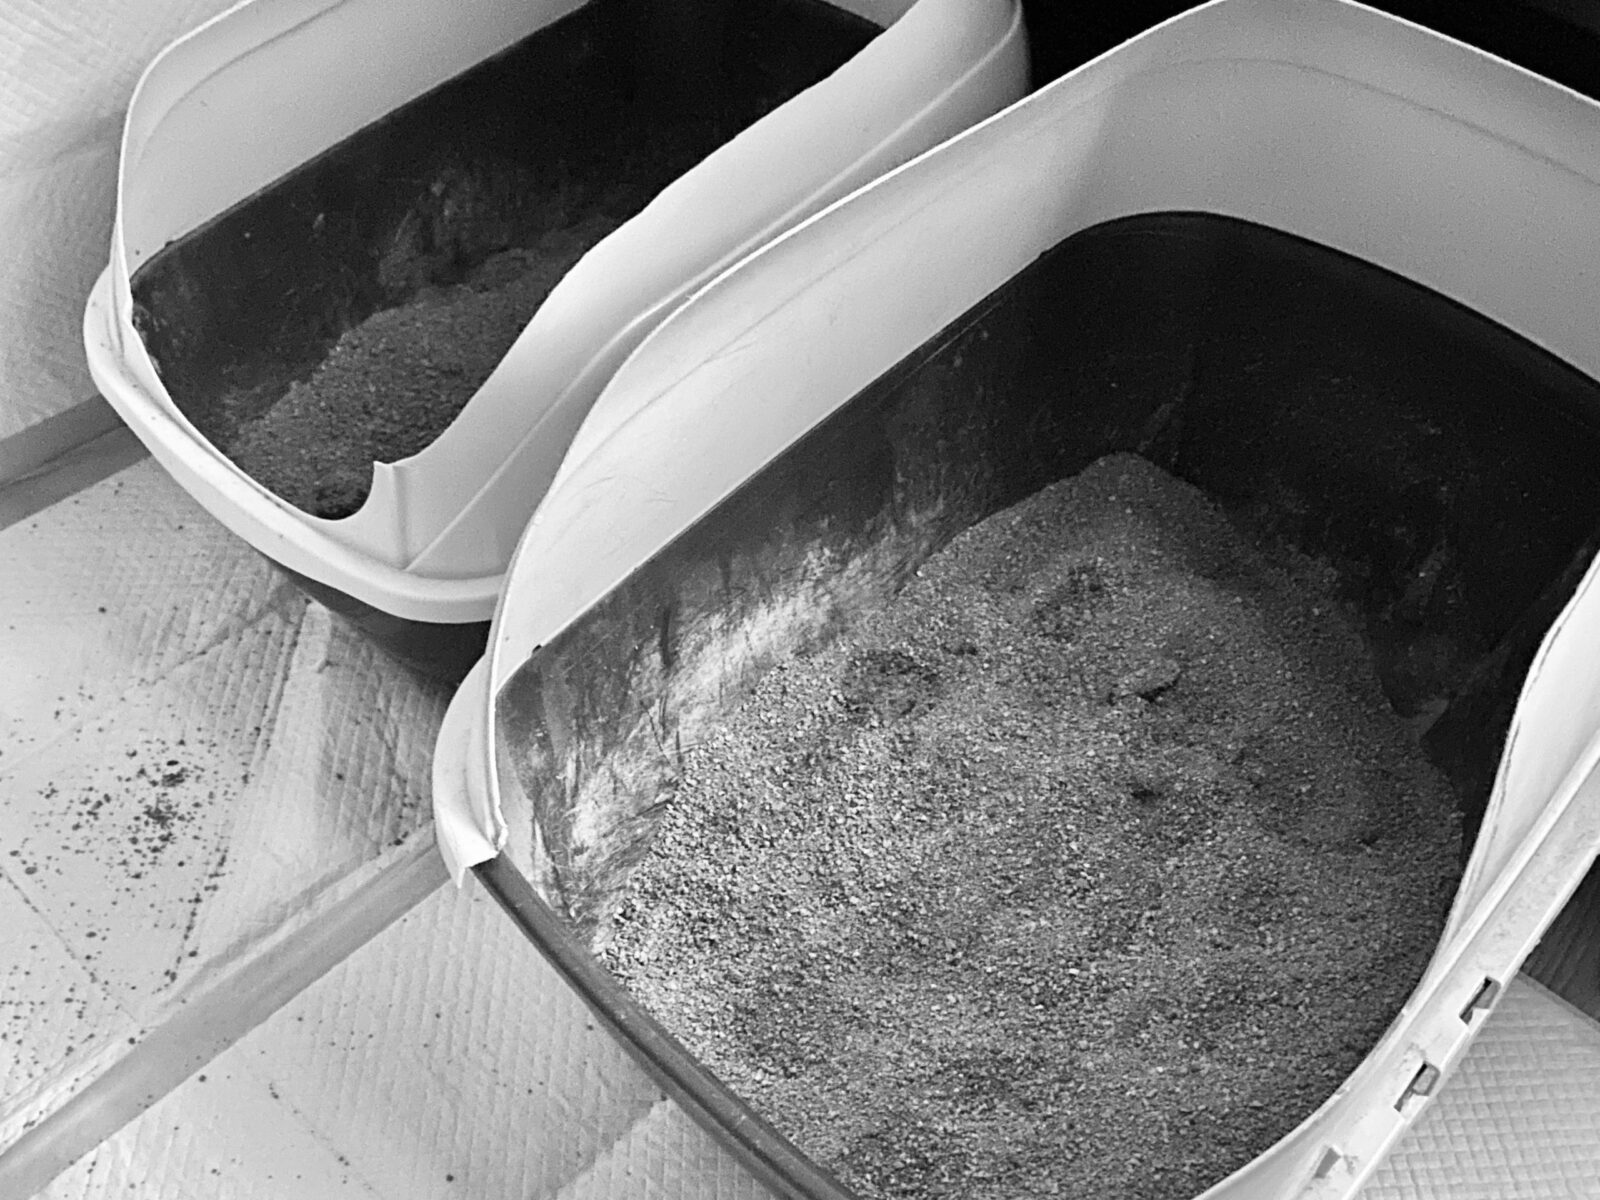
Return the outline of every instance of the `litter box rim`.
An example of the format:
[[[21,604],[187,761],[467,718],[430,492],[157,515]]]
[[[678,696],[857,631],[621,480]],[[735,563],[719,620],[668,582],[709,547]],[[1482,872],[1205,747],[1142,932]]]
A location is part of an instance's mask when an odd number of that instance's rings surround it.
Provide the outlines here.
[[[627,438],[630,424],[685,376],[700,368],[708,347],[731,342],[724,336],[718,342],[695,341],[727,316],[718,302],[757,277],[813,280],[853,256],[886,231],[873,217],[890,211],[897,198],[910,205],[909,195],[921,185],[937,193],[963,171],[963,157],[972,170],[988,149],[1022,137],[1030,117],[1043,113],[1050,104],[1086,101],[1124,80],[1163,49],[1163,40],[1177,40],[1198,22],[1265,17],[1271,38],[1305,52],[1307,40],[1291,30],[1298,21],[1321,20],[1323,31],[1352,35],[1357,43],[1379,36],[1380,29],[1402,47],[1386,46],[1389,54],[1410,53],[1405,70],[1412,83],[1431,70],[1432,106],[1415,100],[1415,87],[1387,92],[1451,115],[1480,139],[1564,166],[1581,188],[1593,192],[1600,175],[1592,149],[1578,146],[1572,134],[1596,116],[1592,102],[1515,66],[1401,20],[1344,0],[1327,5],[1284,7],[1247,0],[1218,0],[1159,26],[825,211],[722,277],[649,338],[617,375],[576,442],[552,491],[526,532],[502,595],[490,644],[490,680],[476,695],[457,697],[464,704],[487,702],[538,647],[547,644],[608,593],[653,550],[635,547],[619,556],[619,573],[612,579],[607,565],[567,593],[516,594],[519,571],[532,578],[537,566],[560,560],[557,548],[570,516],[560,503],[581,495],[609,446]],[[1433,272],[1404,269],[1380,254],[1362,254],[1293,221],[1264,220],[1248,206],[1189,205],[1194,210],[1258,221],[1372,262],[1488,317],[1592,377],[1598,373],[1581,342],[1541,336],[1524,314],[1507,313],[1503,304],[1483,303],[1470,289],[1443,285]],[[1309,1159],[1293,1190],[1321,1196],[1349,1195],[1400,1129],[1416,1116],[1426,1097],[1419,1091],[1406,1111],[1378,1115],[1387,1128],[1364,1127],[1356,1141]],[[943,328],[967,306],[932,316],[923,310],[915,326],[923,335],[875,360],[899,361],[924,340],[931,329]],[[485,738],[474,753],[488,756],[484,775],[491,789],[497,789],[492,702],[479,728]],[[506,869],[504,819],[488,844],[502,853],[480,875]],[[1254,1194],[1238,1176],[1223,1181],[1210,1194],[1242,1196]],[[1002,282],[1033,257],[1027,250],[993,269]],[[1508,104],[1525,142],[1494,119],[1496,104]],[[1349,1081],[1296,1133],[1308,1129],[1332,1104],[1347,1097]],[[981,270],[969,289],[982,295],[991,291]],[[767,461],[754,449],[745,478]],[[1394,1037],[1411,1012],[1409,1004],[1385,1040]],[[841,382],[836,389],[848,400],[860,389]],[[791,429],[773,435],[780,448],[795,436]],[[644,536],[657,550],[672,537]],[[1132,211],[1163,211],[1168,206],[1133,205]],[[681,531],[699,518],[689,513],[674,529]],[[453,870],[463,872],[469,859],[452,859]],[[1461,1010],[1463,1023],[1485,1010]],[[786,286],[792,297],[801,286],[791,280]],[[832,263],[817,263],[819,255],[834,254]],[[808,259],[814,265],[803,271],[795,265]],[[1103,221],[1129,212],[1099,214]],[[585,535],[592,541],[597,528],[589,525]]]
[[[129,176],[169,110],[187,96],[185,74],[216,75],[298,26],[364,1],[340,0],[305,19],[300,6],[245,0],[174,41],[147,66],[134,93],[122,144],[110,260],[87,300],[83,325],[85,347],[94,383],[161,465],[225,526],[274,561],[383,614],[425,624],[472,624],[490,619],[521,520],[515,530],[496,532],[464,517],[486,488],[505,485],[507,463],[498,461],[463,508],[446,516],[439,532],[419,538],[414,518],[416,484],[398,483],[417,457],[375,467],[374,493],[389,497],[339,521],[316,518],[288,504],[247,475],[205,440],[171,401],[133,325],[129,281],[135,266],[124,227]],[[876,171],[937,139],[941,124],[958,128],[1022,93],[1026,80],[1026,43],[1019,0],[827,0],[871,20],[924,7],[933,21],[895,19],[867,49],[906,64],[906,103],[914,93],[919,108],[896,113],[894,129],[829,166],[830,177],[805,179],[794,202],[815,209],[817,196],[839,196],[860,173]],[[672,184],[701,188],[727,170],[729,146],[758,146],[774,118],[827,113],[857,93],[854,86],[829,76],[732,140]],[[588,404],[610,373],[602,361],[618,352],[613,340],[640,337],[683,297],[637,297],[637,312],[567,385],[587,393],[558,402]],[[646,234],[665,218],[645,210],[595,248],[628,232]],[[373,117],[428,90],[416,83],[395,89],[394,103],[379,106]],[[551,12],[535,29],[579,7],[578,0],[552,0]],[[509,27],[527,6],[499,5],[493,22]],[[437,79],[437,83],[483,60],[469,55]],[[757,238],[757,244],[796,219],[791,212]],[[422,11],[434,0],[409,0],[406,8]],[[534,429],[515,445],[533,445]]]

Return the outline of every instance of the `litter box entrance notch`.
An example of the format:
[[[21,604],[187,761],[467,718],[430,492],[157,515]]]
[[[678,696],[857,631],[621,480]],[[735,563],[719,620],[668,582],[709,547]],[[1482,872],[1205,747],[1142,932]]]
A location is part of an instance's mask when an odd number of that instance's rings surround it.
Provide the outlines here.
[[[750,124],[852,58],[881,27],[823,0],[702,0],[591,0],[516,45],[382,118],[153,256],[131,279],[136,325],[174,402],[201,434],[255,480],[310,516],[337,520],[360,510],[372,485],[372,464],[410,458],[436,440],[495,367],[549,292],[588,249],[639,212],[659,191]]]
[[[538,846],[533,884],[557,918],[534,934],[613,1025],[630,1030],[633,1049],[750,1162],[778,1162],[793,1149],[766,1125],[725,1118],[742,1104],[695,1058],[693,1033],[662,1026],[597,963],[636,869],[675,798],[684,752],[714,735],[757,679],[790,656],[816,651],[887,603],[928,558],[965,529],[1118,451],[1138,455],[1211,497],[1268,555],[1289,551],[1322,561],[1341,605],[1356,615],[1386,698],[1457,793],[1466,853],[1484,806],[1507,724],[1534,650],[1595,552],[1600,473],[1600,390],[1594,381],[1477,314],[1375,266],[1264,227],[1210,215],[1175,213],[1125,218],[1070,237],[839,410],[645,564],[521,667],[496,698],[501,786],[528,799]],[[1330,1083],[1301,1108],[1209,1113],[1225,1146],[1204,1177],[1170,1174],[1165,1195],[1190,1196],[1268,1148],[1332,1093]],[[841,1197],[842,1185],[802,1172],[783,1185],[785,1194]],[[1353,1071],[1371,1045],[1345,1047]],[[761,1113],[783,1130],[783,1112]]]

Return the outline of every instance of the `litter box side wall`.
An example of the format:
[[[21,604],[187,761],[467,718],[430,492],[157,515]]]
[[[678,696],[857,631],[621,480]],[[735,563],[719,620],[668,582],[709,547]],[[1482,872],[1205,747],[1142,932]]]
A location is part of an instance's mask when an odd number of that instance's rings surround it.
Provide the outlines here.
[[[863,6],[868,16],[898,18],[862,64],[809,90],[710,157],[637,219],[643,225],[540,311],[544,324],[523,339],[468,409],[476,413],[434,445],[432,457],[377,465],[369,501],[352,517],[332,522],[302,514],[247,476],[199,436],[173,404],[135,327],[128,279],[152,253],[403,102],[579,7],[566,0],[531,6],[484,2],[467,14],[412,0],[397,20],[357,0],[317,8],[253,0],[191,34],[153,63],[130,109],[111,266],[86,315],[86,338],[97,383],[164,466],[233,530],[279,563],[371,607],[408,620],[449,623],[487,620],[511,549],[588,402],[620,359],[690,287],[779,228],[1020,95],[1026,86],[1026,47],[1017,0],[896,0]],[[199,187],[173,189],[171,178],[190,178],[197,150],[224,164]],[[260,157],[233,152],[239,130],[262,128],[267,145]],[[372,64],[379,82],[348,70],[351,62]],[[385,31],[373,55],[365,41],[373,24]],[[749,197],[748,212],[726,205],[730,192]]]
[[[1133,212],[1172,208],[1234,215],[1309,238],[1412,278],[1495,319],[1593,375],[1600,356],[1584,327],[1595,300],[1584,250],[1600,213],[1594,103],[1404,22],[1347,3],[1280,5],[1225,0],[1175,19],[1051,85],[773,243],[677,312],[623,367],[590,413],[516,556],[525,577],[549,562],[582,565],[542,573],[539,588],[508,586],[492,647],[497,683],[630,570],[838,404],[1072,231]],[[697,463],[699,489],[671,500],[630,468],[621,438],[656,439]],[[1496,839],[1469,868],[1469,880],[1487,880],[1533,814],[1491,802]],[[744,362],[751,345],[768,338],[796,346],[796,361],[757,383]],[[754,388],[761,395],[761,419],[718,425],[718,407]],[[1552,743],[1576,744],[1585,716],[1575,709],[1552,726]],[[694,372],[700,407],[673,407]],[[721,428],[716,455],[699,452],[710,428]],[[1545,770],[1559,778],[1570,754]]]
[[[440,622],[484,621],[491,611],[499,579],[417,578],[398,563],[307,526],[303,515],[248,479],[202,438],[172,402],[134,324],[130,277],[154,253],[396,108],[578,7],[581,0],[541,0],[537,4],[487,0],[445,14],[436,0],[372,3],[368,0],[245,0],[171,44],[150,63],[134,92],[124,128],[110,260],[85,309],[85,346],[95,383],[158,461],[228,527],[274,561],[344,586],[340,590],[397,616]]]
[[[698,287],[763,243],[871,179],[997,111],[1027,91],[1027,47],[1020,5],[1013,0],[920,0],[840,69],[736,136],[662,191],[641,213],[595,246],[559,283],[495,372],[441,438],[410,459],[377,466],[369,508],[412,511],[413,569],[429,574],[504,569],[536,500],[554,476],[569,442],[609,377],[656,324]],[[484,446],[505,457],[486,478],[445,466],[466,458],[494,461]],[[525,430],[507,455],[502,448],[507,427]],[[447,523],[428,520],[433,513],[453,514]]]
[[[888,599],[925,558],[966,526],[1114,450],[1136,451],[1209,491],[1268,534],[1326,556],[1338,569],[1351,603],[1366,611],[1392,697],[1416,702],[1422,692],[1477,717],[1435,746],[1481,805],[1519,682],[1552,607],[1558,609],[1594,551],[1592,511],[1600,498],[1600,388],[1486,319],[1379,269],[1266,228],[1199,213],[1127,218],[1080,233],[1044,256],[805,434],[529,658],[500,688],[494,709],[499,783],[512,827],[510,853],[561,921],[569,959],[596,943],[678,781],[680,751],[702,739],[773,662],[821,644]],[[1280,1195],[1318,1165],[1316,1130],[1307,1129],[1233,1195]],[[670,491],[675,451],[660,428],[630,429],[633,467]],[[1460,669],[1424,681],[1418,662],[1445,645]],[[782,358],[795,343],[775,339],[764,351]],[[509,592],[500,626],[515,613]]]
[[[1078,230],[1143,211],[1209,212],[1259,222],[1375,263],[1485,314],[1590,375],[1600,374],[1600,353],[1587,328],[1594,297],[1586,256],[1600,203],[1595,103],[1405,23],[1346,2],[1275,4],[1220,0],[1165,24],[1039,91],[771,243],[676,311],[617,373],[586,418],[516,555],[520,571],[531,573],[538,561],[574,562],[568,542],[588,542],[581,569],[552,572],[542,590],[522,589],[514,622],[502,622],[495,646],[501,676],[779,450],[1049,248]],[[680,381],[696,371],[702,392],[752,386],[739,356],[765,338],[793,340],[797,362],[785,377],[760,380],[762,419],[729,429],[692,502],[668,509],[613,459],[599,475],[606,443],[678,399]],[[687,456],[699,442],[698,412],[665,434]]]

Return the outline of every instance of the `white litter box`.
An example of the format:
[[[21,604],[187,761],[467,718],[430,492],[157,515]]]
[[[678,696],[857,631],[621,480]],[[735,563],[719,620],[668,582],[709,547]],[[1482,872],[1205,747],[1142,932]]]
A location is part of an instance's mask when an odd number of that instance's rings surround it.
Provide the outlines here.
[[[97,384],[157,459],[222,522],[335,605],[404,633],[404,623],[487,622],[509,555],[586,409],[621,360],[664,315],[717,271],[835,198],[1021,96],[1027,85],[1027,52],[1017,0],[763,0],[758,4],[699,6],[722,23],[662,0],[483,0],[477,3],[250,0],[215,18],[163,51],[144,74],[127,113],[110,261],[84,317],[88,356]],[[706,102],[724,122],[733,96],[819,80],[711,152],[585,254],[557,285],[456,419],[424,450],[371,467],[370,490],[348,516],[318,517],[315,505],[288,503],[239,467],[196,428],[229,390],[280,394],[352,326],[431,287],[446,286],[490,253],[538,242],[551,219],[523,212],[533,192],[576,209],[609,202],[604,179],[576,178],[591,130],[576,127],[624,93],[632,97],[625,122],[694,100],[715,68],[726,86]],[[865,45],[834,70],[829,47]]]
[[[585,943],[595,915],[641,853],[674,765],[669,747],[703,738],[765,668],[881,604],[922,560],[965,526],[1113,450],[1138,450],[1333,564],[1367,615],[1388,691],[1461,793],[1472,853],[1432,961],[1382,1039],[1316,1111],[1288,1114],[1291,1132],[1207,1193],[1228,1199],[1351,1196],[1448,1079],[1506,985],[1584,875],[1600,846],[1600,676],[1600,587],[1591,568],[1600,491],[1600,273],[1600,105],[1425,29],[1342,0],[1217,0],[1149,31],[835,205],[722,275],[660,326],[617,373],[593,408],[516,551],[484,659],[457,692],[436,753],[434,794],[442,846],[458,878],[475,865],[480,878],[662,1082],[781,1196],[839,1197],[840,1186],[719,1082],[600,967]],[[1457,669],[1429,678],[1425,663],[1441,645],[1455,648]]]

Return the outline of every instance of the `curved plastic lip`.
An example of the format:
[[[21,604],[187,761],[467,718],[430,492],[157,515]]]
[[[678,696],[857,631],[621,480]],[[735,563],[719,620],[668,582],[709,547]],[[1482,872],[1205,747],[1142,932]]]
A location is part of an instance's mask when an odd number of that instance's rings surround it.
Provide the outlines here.
[[[867,347],[806,359],[845,399],[874,378],[868,370],[837,370],[839,358],[899,361],[881,346],[895,336],[903,354],[1070,232],[1104,221],[1151,211],[1197,211],[1246,219],[1317,241],[1388,269],[1489,316],[1593,377],[1600,377],[1600,341],[1592,337],[1587,209],[1600,185],[1599,103],[1492,55],[1351,0],[1288,7],[1265,0],[1211,0],[1140,35],[830,205],[729,268],[664,320],[619,368],[591,409],[512,558],[495,625],[496,684],[667,539],[652,533],[627,553],[585,563],[558,592],[518,586],[572,529],[575,498],[607,508],[599,484],[623,481],[606,455],[636,422],[648,421],[732,361],[814,293],[879,280],[855,262],[884,260],[874,243],[890,237],[909,254],[932,254],[950,245],[917,233],[949,193],[960,193],[966,221],[1036,197],[1047,171],[1006,158],[1007,143],[1032,138],[1043,155],[1046,135],[1075,121],[1073,145],[1049,161],[1067,214],[1013,236],[986,235],[970,258],[972,277],[918,303],[914,317],[885,313]],[[1325,190],[1279,187],[1286,174],[1273,152],[1240,153],[1258,131],[1213,116],[1172,113],[1169,130],[1106,128],[1117,95],[1147,81],[1178,81],[1209,64],[1245,76],[1298,72],[1322,89],[1393,102],[1394,110],[1436,123],[1456,144],[1407,144],[1394,129],[1371,130],[1394,142],[1360,168],[1387,167],[1411,155],[1458,162],[1473,149],[1499,156],[1480,182],[1498,186],[1496,197],[1449,191],[1444,182],[1473,181],[1472,172],[1438,172],[1437,191],[1424,197],[1384,195],[1366,209],[1340,190],[1350,154],[1331,165],[1297,161]],[[1312,129],[1321,112],[1264,113],[1257,122],[1271,133]],[[1496,235],[1464,254],[1443,227],[1449,216]],[[763,458],[746,457],[726,491],[755,472],[803,429],[762,443]],[[1543,189],[1560,224],[1540,227],[1522,202]],[[1109,184],[1085,168],[1097,156],[1123,175]],[[839,339],[852,333],[836,320],[816,326]],[[1518,167],[1539,171],[1543,178],[1517,178]],[[1522,261],[1513,280],[1499,264]],[[693,522],[690,514],[673,514],[680,529]]]
[[[249,57],[255,48],[294,34],[350,4],[352,0],[317,0],[309,5],[264,5],[261,0],[244,0],[173,42],[145,69],[130,105],[119,173],[119,206],[113,230],[111,263],[91,295],[84,322],[86,346],[97,385],[160,463],[230,530],[282,565],[397,617],[431,624],[488,621],[494,610],[516,530],[490,529],[466,511],[446,516],[417,546],[411,511],[398,492],[416,485],[402,481],[424,454],[375,468],[374,495],[385,500],[338,522],[313,517],[288,504],[247,475],[199,435],[173,404],[133,327],[129,283],[132,261],[121,201],[139,146],[181,96],[188,79],[221,69],[210,59],[221,54],[223,67]],[[1020,5],[1014,0],[838,0],[840,8],[889,24],[885,37],[919,4],[945,11],[964,4],[972,13],[954,80],[946,77],[949,61],[921,64],[949,86],[919,111],[897,115],[901,123],[845,166],[834,180],[809,182],[812,197],[840,192],[840,181],[878,159],[917,123],[940,119],[941,105],[1005,52],[1021,59],[1024,44]],[[585,388],[608,359],[620,357],[616,337],[598,347],[553,405],[571,404],[567,391]],[[685,298],[677,294],[640,311],[617,336],[639,337]],[[519,478],[509,457],[484,473],[484,487],[502,489]],[[543,417],[515,442],[517,456],[547,433]],[[713,159],[781,116],[787,104],[712,154]],[[498,5],[492,20],[496,29],[513,21],[518,6]],[[579,6],[582,0],[551,0],[552,18]],[[597,247],[625,235],[641,214]],[[451,471],[446,490],[457,492],[459,471]],[[425,8],[428,0],[404,0],[406,10]],[[676,188],[702,172],[698,166],[672,185]],[[792,212],[779,219],[778,229],[800,218]],[[998,102],[983,101],[982,113],[992,112]],[[1021,94],[1020,80],[1007,98]],[[474,570],[495,559],[493,569]],[[968,111],[963,124],[981,114]]]
[[[504,576],[496,574],[462,579],[427,578],[377,561],[310,526],[299,511],[250,480],[267,512],[247,513],[235,498],[242,473],[218,454],[184,454],[180,448],[196,437],[127,370],[119,326],[112,315],[110,269],[98,278],[85,309],[84,332],[89,368],[96,385],[166,471],[186,480],[188,489],[215,519],[271,559],[310,576],[324,579],[357,598],[408,620],[453,624],[483,620],[491,616]]]
[[[1600,217],[1600,104],[1504,60],[1351,1],[1287,6],[1264,0],[1214,0],[1133,39],[824,210],[714,280],[655,330],[612,378],[517,547],[494,618],[487,685],[457,699],[483,707],[474,735],[487,793],[477,799],[496,824],[486,839],[505,875],[506,841],[496,767],[495,696],[523,662],[809,427],[1071,231],[1129,214],[1181,210],[1239,217],[1325,244],[1421,284],[1502,324],[1592,377],[1600,379],[1600,345],[1592,336],[1600,289],[1591,259]],[[1330,1098],[1273,1148],[1205,1193],[1212,1200],[1352,1196],[1466,1051],[1499,993],[1600,848],[1600,678],[1588,664],[1600,629],[1600,563],[1595,564],[1549,633],[1525,684],[1484,824],[1434,959],[1381,1042]],[[789,399],[781,376],[800,372],[795,359],[758,373],[761,345],[803,346],[819,338],[828,353],[805,356],[811,408],[737,440],[738,469],[708,470],[671,495],[652,484],[648,438],[688,421],[705,440],[737,429],[710,419],[742,393]],[[1202,83],[1208,63],[1217,66],[1214,94],[1189,96],[1161,122],[1117,126],[1117,102],[1143,84]],[[876,312],[869,342],[853,340],[852,288],[871,290],[889,274],[913,317]],[[1229,87],[1273,76],[1278,108],[1228,105]],[[998,210],[1010,219],[965,258],[958,235],[980,236]],[[1054,219],[1028,219],[1029,202],[1080,210]],[[947,256],[938,271],[912,269],[918,249]],[[1298,106],[1287,102],[1296,77],[1306,88]]]

